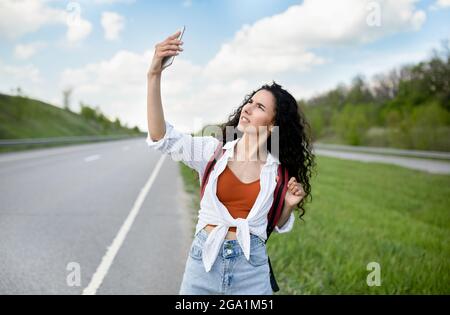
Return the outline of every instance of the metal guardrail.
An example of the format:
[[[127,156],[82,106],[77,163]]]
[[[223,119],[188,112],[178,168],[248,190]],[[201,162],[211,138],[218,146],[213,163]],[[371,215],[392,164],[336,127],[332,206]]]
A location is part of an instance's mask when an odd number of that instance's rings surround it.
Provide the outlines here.
[[[381,154],[388,155],[394,155],[414,157],[423,158],[434,158],[439,159],[450,160],[450,152],[434,151],[407,150],[390,148],[378,147],[369,147],[359,146],[341,145],[318,143],[314,143],[312,148],[318,149],[322,149],[344,151],[354,152],[371,153]]]
[[[450,152],[430,151],[407,150],[379,147],[371,147],[342,145],[318,143],[313,143],[313,149],[323,149],[355,152],[372,153],[388,155],[396,155],[425,158],[435,158],[447,160],[450,160]],[[113,140],[120,139],[141,137],[146,135],[111,135],[109,136],[77,136],[61,137],[39,138],[15,139],[6,139],[0,140],[0,147],[20,145],[54,144],[59,143],[82,142],[89,142]]]
[[[75,136],[61,137],[39,138],[15,139],[4,139],[0,140],[0,147],[14,146],[19,145],[26,145],[49,144],[63,143],[78,142],[88,142],[103,141],[121,139],[138,137],[142,137],[142,135],[135,135],[137,136],[129,135],[111,135],[109,136]]]

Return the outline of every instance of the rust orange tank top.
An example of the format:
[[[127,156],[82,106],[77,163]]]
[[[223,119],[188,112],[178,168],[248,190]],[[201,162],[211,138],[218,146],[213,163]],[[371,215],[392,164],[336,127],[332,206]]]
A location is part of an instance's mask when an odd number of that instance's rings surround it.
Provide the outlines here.
[[[217,197],[224,205],[228,210],[230,214],[234,218],[246,218],[248,215],[260,191],[260,179],[257,180],[250,183],[242,183],[227,165],[223,172],[219,175],[217,183]],[[236,232],[236,227],[230,227],[229,231]],[[209,226],[215,226],[214,224]]]

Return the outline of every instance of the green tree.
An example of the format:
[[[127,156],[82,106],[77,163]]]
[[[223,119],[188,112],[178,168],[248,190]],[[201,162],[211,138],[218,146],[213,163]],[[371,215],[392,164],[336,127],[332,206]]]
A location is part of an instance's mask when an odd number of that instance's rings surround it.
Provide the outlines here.
[[[361,105],[359,106],[350,104],[346,104],[343,109],[343,110],[335,114],[333,120],[335,130],[342,139],[347,143],[351,145],[358,145],[362,144],[365,134],[369,126],[366,107]]]
[[[116,129],[120,129],[122,127],[121,124],[120,119],[116,117],[115,121],[114,122],[114,126]]]

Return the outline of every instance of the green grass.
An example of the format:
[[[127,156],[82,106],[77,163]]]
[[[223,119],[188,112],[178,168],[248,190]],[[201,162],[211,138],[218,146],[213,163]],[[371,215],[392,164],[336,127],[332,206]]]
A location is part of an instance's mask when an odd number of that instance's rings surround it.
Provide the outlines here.
[[[450,294],[450,176],[430,174],[391,165],[350,161],[317,156],[317,175],[312,180],[312,202],[307,202],[304,222],[298,219],[298,211],[293,231],[283,234],[273,234],[268,243],[268,249],[278,282],[281,290],[276,294]],[[369,272],[366,265],[371,262],[379,262],[381,269],[381,286],[368,287],[366,280]],[[198,194],[198,181],[192,180],[192,171],[182,164],[182,172],[188,192]],[[198,209],[198,197],[194,202],[194,209]]]
[[[181,162],[179,162],[179,168],[181,175],[183,179],[185,191],[189,194],[191,200],[191,204],[189,205],[192,210],[191,221],[192,219],[192,233],[194,233],[196,224],[198,219],[196,211],[198,211],[200,202],[200,195],[199,180],[196,174],[196,172]]]

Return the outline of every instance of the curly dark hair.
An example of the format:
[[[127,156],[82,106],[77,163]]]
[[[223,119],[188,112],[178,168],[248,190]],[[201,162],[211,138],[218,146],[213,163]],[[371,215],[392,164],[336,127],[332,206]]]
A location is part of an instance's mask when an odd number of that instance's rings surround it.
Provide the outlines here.
[[[279,157],[276,152],[272,153],[270,145],[272,134],[268,136],[267,143],[267,150],[279,159],[280,163],[287,168],[290,177],[294,177],[302,186],[306,196],[296,205],[300,212],[299,217],[301,220],[305,212],[304,205],[308,197],[312,200],[310,179],[315,165],[315,157],[312,151],[311,128],[303,112],[292,95],[273,80],[271,85],[266,84],[246,95],[241,105],[228,117],[228,121],[220,125],[222,132],[223,143],[230,140],[226,133],[226,126],[232,126],[236,131],[233,136],[235,140],[243,134],[237,128],[243,107],[253,96],[257,92],[263,89],[272,93],[276,100],[275,121],[274,125],[280,127],[274,129],[273,135],[279,132],[276,136],[279,138]]]

